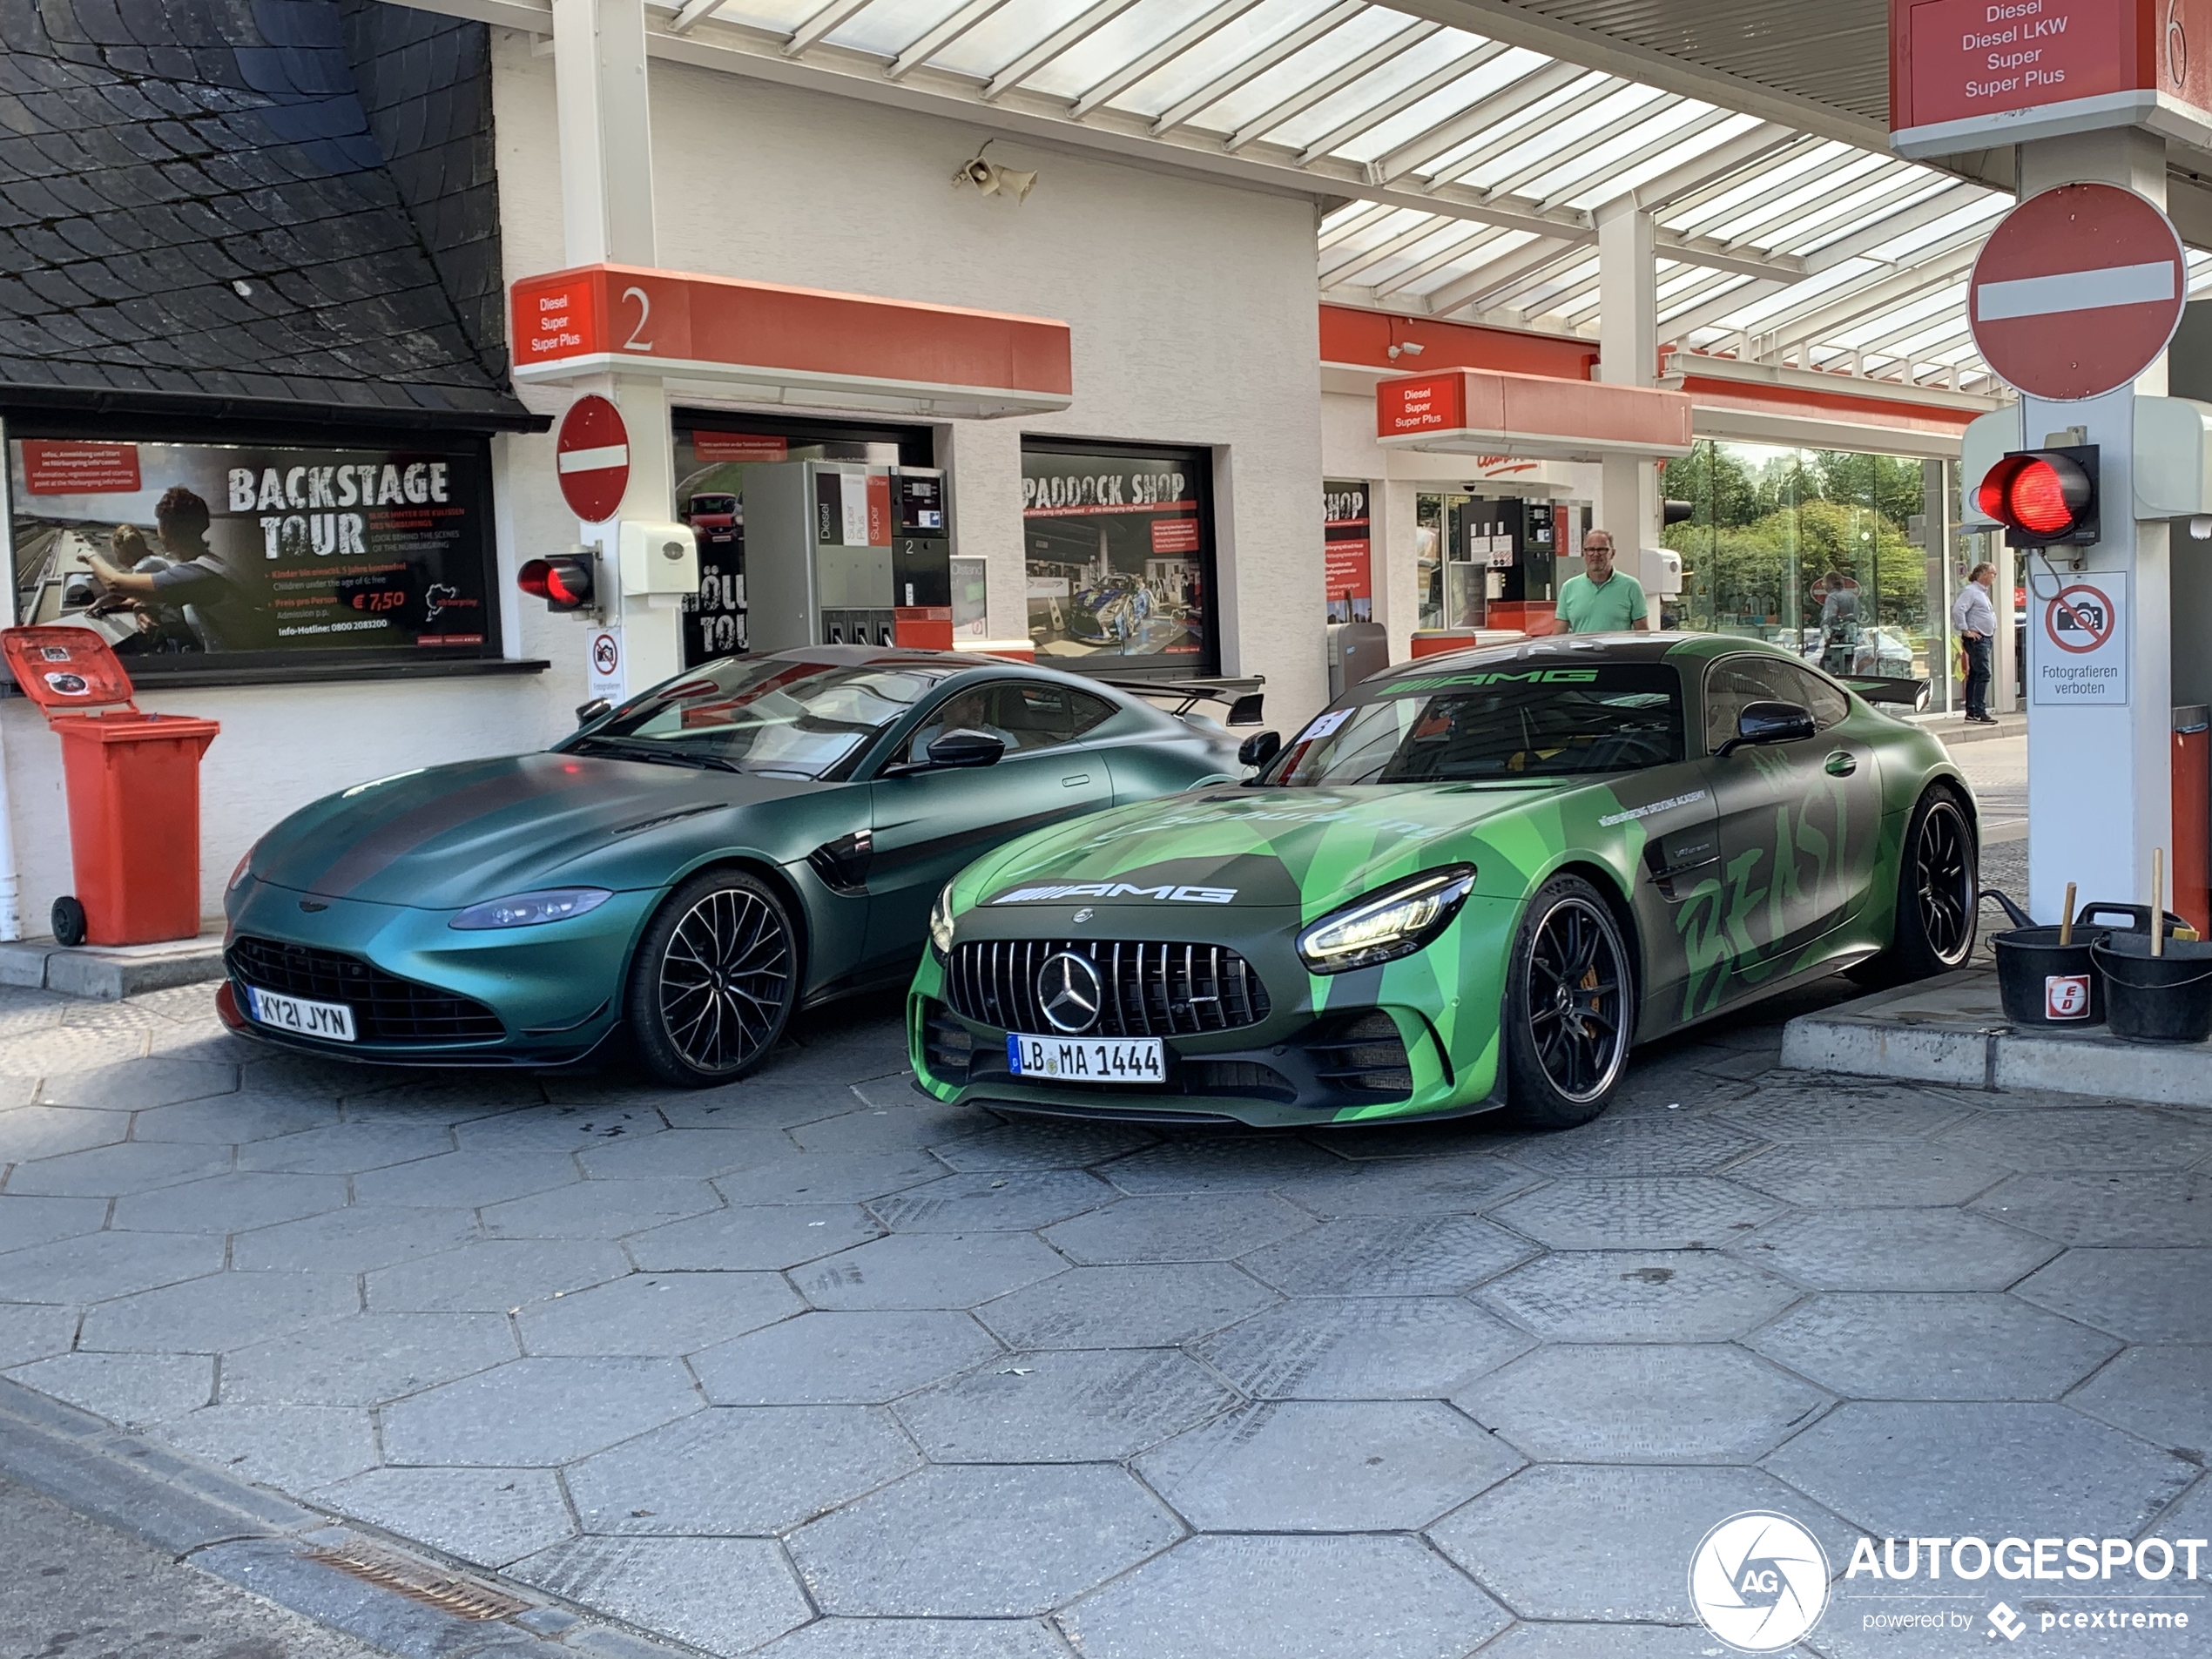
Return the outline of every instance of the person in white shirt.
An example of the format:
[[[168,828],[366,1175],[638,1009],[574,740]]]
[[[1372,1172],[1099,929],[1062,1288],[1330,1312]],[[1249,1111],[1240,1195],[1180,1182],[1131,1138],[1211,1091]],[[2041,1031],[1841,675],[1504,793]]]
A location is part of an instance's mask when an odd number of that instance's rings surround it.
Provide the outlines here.
[[[1951,618],[1953,630],[1963,643],[1968,662],[1966,682],[1966,720],[1971,723],[1996,724],[1986,707],[1991,682],[1993,644],[1998,623],[1990,592],[1997,572],[1993,564],[1985,562],[1974,565],[1953,604]]]

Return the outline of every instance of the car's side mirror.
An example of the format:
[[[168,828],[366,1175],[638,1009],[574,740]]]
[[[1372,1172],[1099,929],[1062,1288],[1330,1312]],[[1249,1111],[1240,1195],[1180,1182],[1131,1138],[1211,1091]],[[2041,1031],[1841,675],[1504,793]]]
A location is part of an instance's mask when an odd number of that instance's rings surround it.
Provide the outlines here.
[[[1772,745],[1806,739],[1817,735],[1817,728],[1812,713],[1803,705],[1778,701],[1763,701],[1746,704],[1738,714],[1737,736],[1723,743],[1716,753],[1724,758],[1739,747]]]
[[[1006,745],[1002,738],[974,730],[960,729],[944,732],[927,745],[928,763],[933,768],[951,769],[983,767],[996,764],[1004,755]]]
[[[1271,729],[1253,734],[1244,740],[1237,752],[1239,765],[1253,767],[1263,767],[1271,761],[1281,749],[1279,735]]]
[[[602,696],[578,706],[575,711],[578,727],[589,725],[610,711],[612,705],[609,699]]]

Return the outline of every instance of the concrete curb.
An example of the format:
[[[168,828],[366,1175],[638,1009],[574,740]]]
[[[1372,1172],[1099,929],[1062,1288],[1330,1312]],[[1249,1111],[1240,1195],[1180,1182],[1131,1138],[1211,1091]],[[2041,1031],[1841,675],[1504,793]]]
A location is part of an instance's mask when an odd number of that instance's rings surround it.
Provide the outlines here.
[[[225,974],[219,934],[203,934],[195,939],[142,946],[64,948],[48,939],[0,943],[0,985],[43,989],[106,1001],[174,987],[219,981]]]
[[[1989,1090],[2036,1090],[2212,1109],[2212,1044],[2155,1045],[2124,1042],[2100,1027],[2067,1030],[2016,1028],[2004,1018],[1993,968],[1977,967],[1790,1020],[1784,1028],[1781,1064],[1787,1069],[1885,1077]]]
[[[404,1659],[698,1659],[693,1651],[598,1623],[529,1588],[439,1558],[410,1541],[367,1534],[327,1514],[246,1484],[6,1379],[0,1378],[0,1474],[259,1596]],[[448,1613],[330,1566],[308,1552],[361,1543],[419,1561],[429,1575],[468,1578],[529,1605],[510,1619],[487,1622]]]

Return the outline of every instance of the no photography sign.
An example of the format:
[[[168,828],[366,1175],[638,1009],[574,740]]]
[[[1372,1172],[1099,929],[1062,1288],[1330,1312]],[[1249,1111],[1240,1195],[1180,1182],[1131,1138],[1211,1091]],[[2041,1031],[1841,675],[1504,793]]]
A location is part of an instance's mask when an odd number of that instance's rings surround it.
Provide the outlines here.
[[[2067,582],[2051,595],[2036,594],[2031,603],[2038,622],[2032,655],[2033,705],[2074,705],[2125,706],[2128,701],[2127,618],[2128,575],[2116,572],[2098,572]]]

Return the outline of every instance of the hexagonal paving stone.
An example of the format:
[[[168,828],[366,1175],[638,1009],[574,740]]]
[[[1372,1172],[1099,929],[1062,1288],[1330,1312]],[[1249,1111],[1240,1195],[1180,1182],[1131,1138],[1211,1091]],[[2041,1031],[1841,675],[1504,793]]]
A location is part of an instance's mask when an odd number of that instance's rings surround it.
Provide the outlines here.
[[[1980,1154],[1936,1142],[1898,1141],[1784,1144],[1758,1154],[1731,1168],[1730,1180],[1793,1204],[1814,1207],[1924,1206],[1961,1204],[2008,1176],[2007,1166]]]
[[[977,1317],[1006,1343],[1017,1349],[1160,1347],[1189,1341],[1222,1328],[1275,1301],[1275,1294],[1227,1263],[1207,1262],[1072,1268],[977,1308]]]
[[[2198,1477],[2198,1467],[2062,1406],[2040,1403],[1919,1404],[1858,1402],[1840,1406],[1765,1460],[1765,1466],[1795,1487],[1878,1537],[1925,1531],[1927,1516],[1940,1516],[1946,1534],[1997,1539],[2019,1529],[2024,1502],[2067,1520],[2068,1529],[2089,1535],[2132,1535]]]
[[[231,1144],[262,1141],[337,1124],[340,1114],[334,1102],[260,1095],[226,1095],[148,1109],[137,1114],[132,1124],[132,1138],[141,1141],[173,1141]]]
[[[73,1344],[79,1317],[78,1310],[71,1306],[10,1303],[0,1303],[0,1369],[13,1366],[68,1352]]]
[[[429,1468],[382,1467],[320,1490],[315,1499],[341,1513],[471,1562],[497,1569],[572,1535],[576,1527],[554,1474],[546,1470],[515,1468]]]
[[[116,1204],[111,1224],[118,1230],[226,1234],[298,1219],[343,1208],[347,1201],[347,1183],[342,1177],[284,1174],[233,1173],[121,1197]]]
[[[374,1121],[336,1123],[241,1147],[238,1164],[241,1170],[304,1173],[355,1174],[435,1157],[455,1150],[452,1132],[442,1124],[408,1121]]]
[[[2015,1295],[2134,1343],[2212,1343],[2212,1249],[2071,1249],[2016,1287]]]
[[[87,1314],[78,1345],[85,1350],[142,1352],[218,1352],[239,1348],[360,1311],[359,1292],[353,1277],[324,1273],[228,1271],[138,1293],[96,1306]]]
[[[1539,1174],[1496,1157],[1473,1152],[1464,1156],[1424,1159],[1384,1159],[1340,1160],[1339,1166],[1284,1182],[1277,1190],[1278,1194],[1318,1216],[1467,1214],[1484,1210],[1538,1183]]]
[[[517,1318],[526,1351],[534,1355],[685,1354],[800,1312],[803,1305],[779,1275],[763,1272],[691,1272],[636,1275],[536,1303],[524,1309]]]
[[[1811,1298],[1746,1339],[1753,1348],[1846,1397],[1904,1399],[2014,1399],[2056,1398],[2110,1357],[2119,1345],[2107,1336],[2006,1296],[1991,1294],[1828,1294]]]
[[[908,1620],[824,1618],[799,1629],[759,1651],[759,1659],[1066,1659],[1066,1645],[1039,1621]]]
[[[1305,1176],[1339,1170],[1344,1161],[1308,1142],[1278,1136],[1231,1135],[1217,1136],[1196,1136],[1159,1143],[1114,1161],[1099,1171],[1123,1191],[1134,1194],[1246,1190],[1271,1188]]]
[[[462,1150],[488,1151],[545,1150],[585,1152],[626,1146],[661,1134],[665,1127],[660,1114],[647,1103],[627,1105],[580,1103],[526,1106],[494,1116],[475,1118],[455,1126],[455,1136]]]
[[[368,1411],[316,1406],[218,1405],[204,1407],[162,1426],[156,1435],[178,1449],[206,1460],[234,1478],[298,1494],[368,1471],[378,1463],[373,1422]]]
[[[1798,1298],[1800,1291],[1771,1275],[1710,1251],[1593,1251],[1547,1255],[1484,1286],[1479,1298],[1545,1339],[1561,1342],[1717,1341],[1743,1335]]]
[[[517,1579],[715,1653],[732,1654],[752,1648],[806,1622],[812,1611],[777,1547],[767,1541],[705,1538],[586,1538],[562,1543],[514,1567]]]
[[[2114,1103],[2096,1107],[1983,1114],[1944,1137],[1946,1142],[2020,1169],[2061,1171],[2147,1170],[2184,1167],[2212,1155],[2212,1128],[2182,1115]]]
[[[1154,1143],[1157,1137],[1146,1130],[1130,1124],[1074,1120],[1027,1119],[1004,1123],[938,1143],[931,1149],[945,1166],[960,1172],[1083,1168]]]
[[[47,1157],[121,1142],[131,1127],[127,1116],[74,1107],[27,1106],[0,1113],[0,1165]]]
[[[0,1075],[37,1082],[59,1075],[72,1078],[112,1067],[118,1073],[131,1069],[142,1060],[145,1039],[143,1031],[64,1026],[57,1021],[46,1028],[0,1038]],[[20,1104],[19,1092],[11,1088],[9,1099]],[[71,1104],[105,1104],[102,1102],[74,1100]],[[136,1104],[125,1104],[118,1109],[136,1109]]]
[[[1776,1080],[1762,1085],[1752,1098],[1720,1107],[1717,1116],[1725,1122],[1770,1141],[1816,1143],[1907,1140],[1930,1136],[1962,1122],[1968,1111],[1957,1102],[1933,1092],[1859,1080],[1824,1079],[1817,1082],[1784,1082]]]
[[[1562,1177],[1658,1177],[1709,1175],[1762,1146],[1759,1139],[1718,1120],[1672,1114],[1653,1116],[1615,1118],[1608,1116],[1574,1130],[1527,1141],[1512,1149],[1514,1161],[1548,1175]]]
[[[508,1319],[497,1314],[362,1314],[233,1352],[224,1358],[220,1398],[225,1404],[367,1406],[394,1400],[518,1358],[517,1346]]]
[[[679,1360],[632,1358],[523,1359],[425,1392],[389,1408],[383,1413],[385,1457],[391,1463],[462,1466],[540,1467],[568,1463],[702,1408],[702,1402]]]
[[[118,1197],[226,1173],[233,1167],[230,1149],[201,1144],[125,1142],[18,1163],[7,1180],[10,1194]]]
[[[1088,1659],[1157,1659],[1165,1655],[1204,1655],[1206,1659],[1341,1659],[1387,1655],[1392,1659],[1458,1659],[1507,1623],[1507,1616],[1491,1599],[1409,1537],[1195,1537],[1065,1611],[1061,1620]]]
[[[1676,1250],[1721,1246],[1774,1213],[1777,1206],[1743,1187],[1710,1176],[1565,1179],[1508,1202],[1494,1212],[1497,1219],[1556,1250],[1645,1249]]]
[[[922,1457],[890,1415],[880,1408],[858,1406],[709,1408],[579,1462],[567,1474],[568,1486],[587,1534],[678,1535],[768,1535],[803,1523],[919,1467]]]
[[[1974,1209],[2064,1244],[2125,1246],[2212,1245],[2212,1177],[2202,1173],[2164,1170],[2154,1172],[2067,1171],[2027,1173],[2013,1177],[1977,1197]]]
[[[732,1205],[860,1203],[941,1178],[948,1167],[926,1151],[914,1150],[830,1155],[801,1154],[749,1170],[717,1178],[716,1188]]]
[[[672,1179],[592,1180],[575,1188],[559,1188],[482,1209],[484,1229],[494,1237],[548,1238],[618,1238],[720,1208],[722,1201],[713,1187],[705,1181]]]
[[[1006,1356],[957,1379],[910,1396],[898,1404],[897,1413],[932,1459],[941,1462],[1023,1462],[1101,1461],[1127,1458],[1233,1406],[1236,1399],[1186,1355],[1172,1352],[1065,1351]]]
[[[1717,1521],[1747,1509],[1771,1510],[1789,1515],[1816,1533],[1834,1564],[1848,1561],[1852,1534],[1843,1524],[1771,1477],[1750,1468],[1543,1464],[1523,1471],[1427,1529],[1432,1541],[1515,1613],[1531,1619],[1694,1622],[1698,1615],[1688,1599],[1688,1565],[1701,1538]]]
[[[375,1311],[477,1311],[503,1312],[560,1292],[576,1291],[626,1275],[632,1268],[618,1246],[602,1241],[479,1241],[368,1273],[364,1279],[368,1307]]]
[[[1471,1289],[1534,1254],[1534,1248],[1487,1221],[1463,1217],[1354,1217],[1335,1219],[1243,1258],[1241,1264],[1260,1279],[1289,1294],[1304,1296],[1457,1294]]]
[[[579,1183],[582,1176],[571,1154],[554,1150],[512,1152],[455,1151],[368,1171],[354,1177],[354,1189],[357,1201],[386,1205],[475,1209]]]
[[[996,1356],[1000,1345],[964,1312],[811,1312],[689,1356],[708,1399],[718,1405],[882,1403]]]
[[[893,1231],[949,1232],[1034,1230],[1115,1201],[1116,1190],[1080,1170],[958,1173],[871,1201],[869,1209]]]
[[[107,1200],[93,1197],[0,1196],[0,1252],[10,1251],[98,1231],[103,1226],[108,1208]]]
[[[238,1086],[238,1070],[229,1064],[179,1060],[140,1059],[75,1071],[59,1070],[47,1076],[40,1097],[44,1103],[85,1106],[111,1110],[136,1110],[233,1092]]]
[[[1482,1659],[1713,1659],[1728,1652],[1703,1625],[1606,1624],[1582,1622],[1519,1623],[1484,1650]]]
[[[1053,1247],[1081,1264],[1103,1264],[1231,1259],[1313,1225],[1311,1217],[1272,1195],[1255,1191],[1125,1197],[1047,1229],[1042,1236]]]
[[[366,1271],[459,1247],[477,1238],[481,1231],[474,1213],[465,1210],[430,1210],[391,1206],[356,1205],[237,1234],[232,1243],[232,1264],[241,1270],[295,1271],[303,1269],[354,1273]]]
[[[1918,1291],[2002,1290],[2055,1254],[2056,1244],[1968,1212],[1951,1209],[1820,1211],[1784,1217],[1741,1238],[1730,1252],[1814,1289]]]
[[[954,1107],[924,1099],[914,1091],[911,1073],[901,1071],[897,1076],[851,1085],[834,1103],[829,1089],[796,1092],[782,1099],[776,1109],[790,1124],[787,1133],[804,1151],[818,1154],[882,1151],[893,1149],[918,1150],[957,1141],[1002,1121],[976,1106]]]
[[[1640,1344],[1541,1347],[1459,1392],[1453,1402],[1533,1459],[1582,1462],[1743,1462],[1757,1458],[1829,1402],[1825,1395],[1730,1345]]]
[[[995,1233],[892,1235],[793,1271],[789,1277],[811,1304],[825,1309],[969,1308],[1065,1269],[1062,1259],[1031,1234]]]
[[[2212,1453],[2212,1345],[2140,1346],[2128,1349],[2067,1399],[2069,1405],[2138,1435],[2157,1446],[2190,1452],[2202,1462]]]
[[[1013,1617],[1041,1614],[1118,1575],[1180,1536],[1181,1526],[1133,1478],[1116,1467],[1096,1465],[963,1466],[926,1468],[801,1528],[787,1540],[791,1554],[823,1612],[851,1615]]]
[[[1528,1348],[1532,1339],[1455,1297],[1339,1298],[1296,1298],[1270,1308],[1197,1345],[1193,1351],[1247,1394],[1259,1399],[1365,1399],[1440,1398]]]
[[[215,1360],[206,1354],[151,1354],[73,1352],[18,1367],[8,1373],[14,1381],[129,1428],[142,1427],[180,1416],[209,1404],[215,1389]]]
[[[885,1230],[860,1206],[851,1204],[764,1205],[719,1210],[632,1235],[626,1243],[631,1258],[644,1271],[779,1271],[809,1262],[881,1236]]]
[[[671,1130],[594,1147],[581,1153],[580,1160],[588,1176],[598,1178],[701,1178],[759,1167],[797,1154],[790,1139],[776,1130],[736,1128]]]
[[[404,1081],[373,1088],[377,1075],[352,1072],[340,1099],[348,1118],[361,1122],[378,1117],[404,1119],[444,1118],[456,1123],[501,1116],[524,1107],[536,1108],[545,1104],[543,1087],[537,1079],[512,1072],[426,1070],[415,1071]]]
[[[1264,1402],[1186,1433],[1137,1460],[1147,1480],[1197,1529],[1208,1532],[1413,1531],[1513,1473],[1525,1461],[1514,1450],[1439,1401]]]
[[[90,1304],[174,1284],[220,1271],[225,1250],[221,1238],[193,1235],[164,1235],[96,1232],[0,1255],[0,1299]]]

